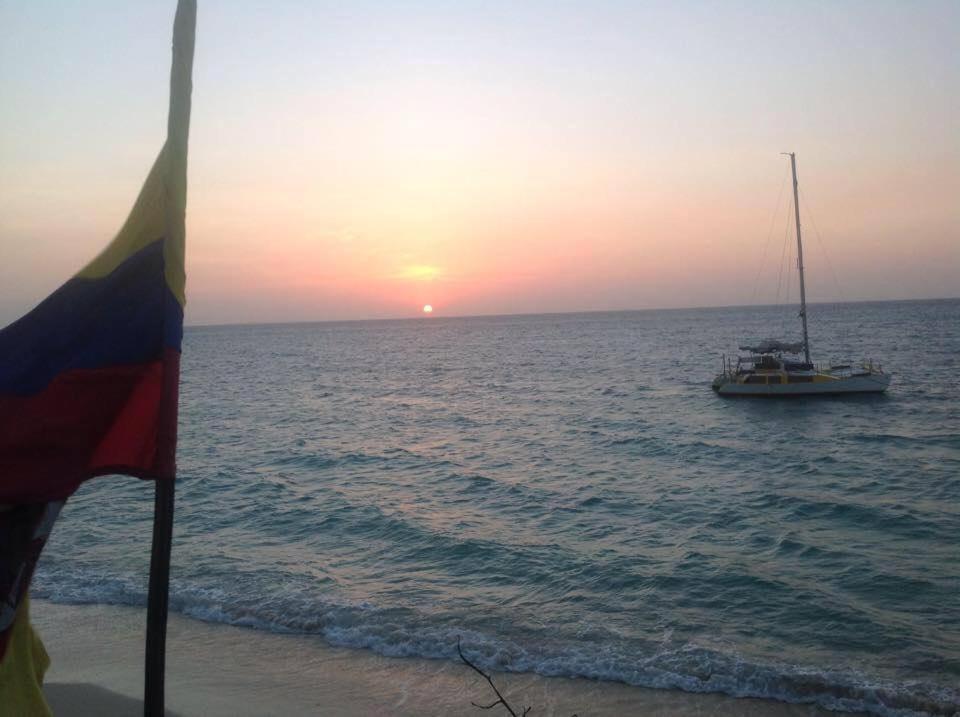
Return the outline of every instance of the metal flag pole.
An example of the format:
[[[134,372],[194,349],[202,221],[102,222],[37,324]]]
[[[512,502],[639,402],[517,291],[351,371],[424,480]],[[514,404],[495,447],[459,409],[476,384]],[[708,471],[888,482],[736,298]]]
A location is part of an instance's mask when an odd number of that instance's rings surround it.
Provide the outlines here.
[[[196,12],[196,0],[179,0],[174,22],[168,133],[164,148],[166,205],[166,241],[182,252],[184,244],[185,226],[187,147],[189,133]],[[175,467],[172,461],[173,449],[165,452],[171,456],[170,465],[163,467],[164,477],[155,481],[155,499],[148,600],[145,654],[144,717],[162,717],[164,710],[165,645],[168,609],[170,558],[174,511]],[[175,442],[177,414],[176,390],[165,394],[173,399],[165,400],[161,408],[160,424],[169,427],[167,439]],[[176,382],[179,378],[175,370],[164,380]]]
[[[173,522],[175,479],[155,481],[155,501],[148,602],[145,666],[144,699],[144,717],[162,717],[164,709],[165,646],[168,609],[169,570]]]

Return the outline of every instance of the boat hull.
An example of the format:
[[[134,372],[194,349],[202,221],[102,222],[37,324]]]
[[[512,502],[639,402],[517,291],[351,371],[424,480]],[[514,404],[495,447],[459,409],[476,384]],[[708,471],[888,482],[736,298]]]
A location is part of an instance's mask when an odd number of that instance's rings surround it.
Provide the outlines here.
[[[890,384],[890,377],[884,374],[875,373],[825,381],[806,383],[762,384],[752,384],[740,383],[721,376],[713,384],[714,390],[721,396],[767,397],[785,397],[821,395],[875,394],[884,392]]]

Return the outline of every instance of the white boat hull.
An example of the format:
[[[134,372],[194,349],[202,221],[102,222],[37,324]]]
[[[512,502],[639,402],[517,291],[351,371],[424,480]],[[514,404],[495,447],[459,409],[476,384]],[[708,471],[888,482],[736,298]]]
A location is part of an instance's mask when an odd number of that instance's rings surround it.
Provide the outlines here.
[[[726,396],[776,397],[785,396],[827,395],[878,393],[884,392],[890,384],[890,376],[882,373],[862,374],[833,380],[805,383],[761,384],[740,383],[725,376],[719,376],[712,386],[719,395]]]

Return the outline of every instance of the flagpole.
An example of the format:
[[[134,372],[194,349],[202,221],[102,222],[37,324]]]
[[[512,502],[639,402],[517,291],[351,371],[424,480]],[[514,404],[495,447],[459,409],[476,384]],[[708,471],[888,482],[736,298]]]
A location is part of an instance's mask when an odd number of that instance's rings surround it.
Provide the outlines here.
[[[167,141],[164,146],[166,208],[165,265],[168,272],[175,266],[182,267],[185,241],[186,176],[196,15],[196,0],[179,0],[174,21]],[[173,526],[175,483],[175,466],[172,449],[159,451],[165,455],[155,485],[154,516],[149,583],[145,656],[144,717],[162,717],[164,713],[165,650],[169,595],[170,558]],[[169,427],[167,438],[175,443],[177,415],[176,385],[179,371],[170,367],[164,380],[173,384],[161,406],[160,425]]]
[[[155,480],[155,501],[148,602],[145,666],[144,701],[144,717],[162,717],[164,709],[165,646],[168,610],[170,557],[172,538],[175,479]]]

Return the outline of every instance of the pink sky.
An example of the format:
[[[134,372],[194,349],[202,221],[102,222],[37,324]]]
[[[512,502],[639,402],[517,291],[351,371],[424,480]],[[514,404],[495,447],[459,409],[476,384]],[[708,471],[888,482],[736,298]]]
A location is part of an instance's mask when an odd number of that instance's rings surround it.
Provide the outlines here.
[[[429,2],[401,11],[389,4],[336,5],[279,3],[269,11],[252,3],[208,0],[200,3],[188,204],[188,323],[291,321],[416,315],[427,302],[441,315],[699,306],[773,302],[788,215],[784,204],[770,227],[788,161],[779,152],[797,151],[802,191],[822,241],[804,214],[811,301],[960,296],[960,114],[956,3],[790,4],[708,8],[700,4],[464,5]],[[172,8],[78,2],[59,9],[27,3],[0,5],[0,97],[0,324],[13,320],[79,269],[119,228],[162,141]]]

